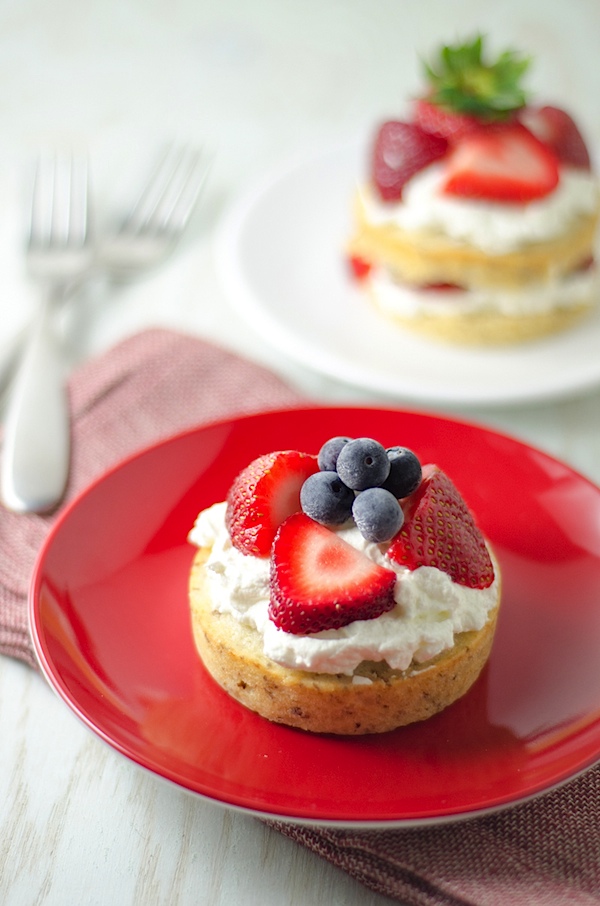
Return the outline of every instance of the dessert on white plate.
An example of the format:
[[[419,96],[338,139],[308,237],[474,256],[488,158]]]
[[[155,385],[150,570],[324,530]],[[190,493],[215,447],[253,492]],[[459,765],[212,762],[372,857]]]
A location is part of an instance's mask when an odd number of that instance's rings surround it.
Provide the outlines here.
[[[408,121],[387,121],[377,129],[371,152],[369,176],[358,186],[354,207],[354,230],[346,249],[354,274],[381,312],[403,326],[452,343],[490,344],[522,341],[566,329],[598,304],[600,278],[594,257],[600,202],[600,187],[592,168],[588,149],[576,122],[565,110],[549,105],[533,106],[520,84],[530,60],[510,50],[489,61],[485,57],[482,36],[474,40],[443,48],[436,63],[425,67],[428,88],[414,103]]]
[[[270,720],[306,730],[347,735],[382,732],[432,716],[465,694],[478,677],[490,653],[499,609],[500,577],[498,566],[470,511],[450,478],[435,465],[422,466],[414,453],[403,447],[386,448],[370,438],[333,438],[326,442],[316,456],[293,450],[276,451],[256,459],[234,479],[226,500],[200,513],[189,537],[197,550],[190,578],[190,602],[196,647],[209,673],[235,699]]]

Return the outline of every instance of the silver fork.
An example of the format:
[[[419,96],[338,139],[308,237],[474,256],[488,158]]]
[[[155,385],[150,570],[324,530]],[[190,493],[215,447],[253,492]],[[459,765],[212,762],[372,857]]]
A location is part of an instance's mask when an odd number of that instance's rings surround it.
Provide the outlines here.
[[[70,455],[69,415],[63,362],[54,325],[54,309],[64,297],[71,284],[89,269],[92,259],[88,220],[88,168],[86,159],[72,155],[42,155],[38,161],[34,180],[29,233],[26,252],[26,262],[29,275],[42,285],[41,302],[11,387],[5,423],[0,489],[3,502],[9,508],[18,512],[48,512],[62,498],[67,483]]]
[[[135,275],[137,271],[158,265],[167,257],[185,230],[195,207],[209,170],[209,163],[203,151],[197,147],[170,145],[160,159],[147,184],[126,215],[116,223],[114,229],[99,242],[97,250],[97,265],[108,272],[113,278],[127,278]]]
[[[187,227],[208,173],[209,165],[202,151],[196,148],[171,146],[165,152],[141,193],[125,217],[101,240],[96,240],[93,261],[78,274],[72,274],[66,290],[71,294],[83,281],[98,272],[103,272],[114,279],[129,279],[164,260],[173,249]],[[62,471],[57,468],[53,475],[37,461],[30,466],[26,451],[21,448],[18,461],[16,452],[7,458],[7,441],[3,460],[2,497],[5,505],[20,512],[44,512],[52,510],[62,499],[68,475],[68,433],[62,444]],[[32,420],[36,418],[37,404],[30,393],[26,398],[18,392],[16,380],[7,419],[5,438],[9,433],[9,421],[17,419],[11,410],[29,408]],[[25,488],[20,477],[17,490],[15,475],[27,467],[29,474]],[[64,432],[65,422],[61,418],[57,429]],[[42,383],[46,381],[45,373],[37,371]],[[43,443],[38,458],[43,460]],[[35,478],[35,495],[30,489]]]

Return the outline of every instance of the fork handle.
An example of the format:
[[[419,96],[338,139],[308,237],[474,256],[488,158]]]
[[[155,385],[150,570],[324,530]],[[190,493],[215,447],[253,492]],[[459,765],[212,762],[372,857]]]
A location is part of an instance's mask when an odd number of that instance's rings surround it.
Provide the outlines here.
[[[69,411],[64,367],[59,340],[53,328],[52,317],[53,298],[49,296],[43,303],[13,382],[8,401],[6,414],[0,487],[3,502],[7,508],[22,513],[30,512],[45,513],[54,509],[64,495],[68,478],[70,454],[70,432]]]

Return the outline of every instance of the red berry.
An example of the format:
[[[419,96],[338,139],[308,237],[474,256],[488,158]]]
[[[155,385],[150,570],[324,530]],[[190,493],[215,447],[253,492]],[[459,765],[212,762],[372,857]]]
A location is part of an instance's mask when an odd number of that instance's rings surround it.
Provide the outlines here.
[[[448,147],[446,139],[427,133],[417,125],[395,121],[388,121],[381,126],[377,134],[372,156],[372,181],[383,201],[397,200],[401,198],[403,186],[418,172],[436,160],[444,156]]]
[[[318,469],[316,456],[294,451],[278,451],[258,457],[235,478],[227,496],[226,523],[233,545],[243,553],[258,556],[268,556],[275,534],[282,522],[293,513],[300,511],[300,490],[305,480]]]
[[[387,555],[392,561],[413,570],[421,566],[432,566],[446,572],[455,583],[474,588],[486,588],[494,581],[494,568],[483,537],[459,491],[445,473],[435,465],[428,465],[423,468],[423,480],[418,489],[404,502],[405,522],[390,544]]]
[[[416,101],[414,110],[415,121],[423,130],[431,134],[445,138],[452,143],[469,134],[482,128],[482,120],[470,115],[451,111],[423,98]]]
[[[520,119],[530,131],[553,151],[560,163],[587,170],[591,170],[590,156],[585,142],[577,126],[572,118],[565,110],[548,105],[539,108],[527,107],[520,113]]]
[[[369,274],[373,266],[368,262],[356,256],[351,256],[349,259],[349,265],[352,273],[356,280],[361,281],[365,279]]]
[[[462,139],[455,147],[449,158],[444,189],[446,193],[459,196],[505,202],[525,202],[546,196],[557,186],[559,178],[558,162],[553,152],[522,125],[518,124],[489,126]]]
[[[444,292],[463,291],[464,288],[456,284],[444,282],[435,283],[423,284],[419,288],[423,290],[433,290],[438,292],[442,291]]]
[[[355,621],[375,618],[394,607],[395,572],[380,566],[350,545],[327,527],[315,522],[302,512],[291,516],[281,525],[273,543],[271,569],[271,597],[269,609],[270,618],[280,629],[295,634],[314,633],[322,630],[339,628]]]

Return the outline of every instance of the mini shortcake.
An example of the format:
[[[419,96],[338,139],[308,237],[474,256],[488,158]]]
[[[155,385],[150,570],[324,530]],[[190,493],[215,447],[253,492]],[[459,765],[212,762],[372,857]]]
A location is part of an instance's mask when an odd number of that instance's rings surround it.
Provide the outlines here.
[[[467,344],[513,343],[564,330],[599,305],[600,278],[594,259],[600,203],[600,191],[584,138],[570,114],[557,106],[532,104],[520,84],[530,60],[510,50],[489,61],[485,57],[482,36],[442,49],[437,60],[425,67],[427,90],[412,103],[407,119],[386,121],[377,130],[371,148],[368,177],[360,182],[354,203],[354,229],[346,251],[355,277],[379,310],[396,323],[434,338]]]
[[[497,562],[458,489],[447,474],[435,465],[422,465],[413,451],[401,446],[386,448],[372,438],[335,437],[326,442],[316,456],[290,449],[259,456],[236,477],[225,500],[201,512],[188,538],[198,548],[192,566],[189,589],[193,632],[197,650],[208,672],[229,695],[269,720],[314,732],[352,735],[383,732],[430,717],[462,697],[476,680],[489,657],[499,610],[500,578]]]

